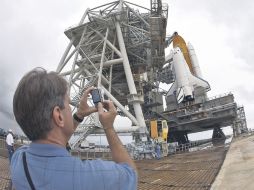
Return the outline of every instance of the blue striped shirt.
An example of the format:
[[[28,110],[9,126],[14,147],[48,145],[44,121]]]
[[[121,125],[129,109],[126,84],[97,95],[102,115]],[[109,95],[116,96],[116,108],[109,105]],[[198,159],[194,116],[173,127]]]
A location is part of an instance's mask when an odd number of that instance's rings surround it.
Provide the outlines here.
[[[48,144],[31,143],[30,146],[24,146],[16,150],[12,158],[11,165],[12,182],[16,190],[24,190],[31,189],[25,175],[22,159],[22,155],[25,150],[26,153],[27,165],[36,190],[132,190],[137,189],[137,175],[133,168],[132,168],[126,163],[121,163],[119,164],[112,161],[94,160],[89,160],[83,161],[70,155],[68,151],[64,148],[56,145]]]

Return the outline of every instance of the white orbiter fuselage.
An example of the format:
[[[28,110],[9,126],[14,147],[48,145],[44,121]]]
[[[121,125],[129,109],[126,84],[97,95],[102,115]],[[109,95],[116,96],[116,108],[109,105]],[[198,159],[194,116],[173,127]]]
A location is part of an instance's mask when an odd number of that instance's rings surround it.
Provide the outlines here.
[[[173,57],[173,67],[175,75],[175,81],[166,95],[170,95],[175,94],[177,97],[178,102],[182,99],[184,100],[182,101],[190,101],[194,99],[194,87],[199,86],[203,87],[208,91],[210,88],[209,83],[201,78],[201,73],[199,65],[197,61],[196,55],[194,49],[191,45],[189,45],[190,57],[192,62],[193,68],[194,71],[197,76],[195,76],[191,73],[189,68],[182,53],[180,48],[178,47],[174,48],[172,55]]]

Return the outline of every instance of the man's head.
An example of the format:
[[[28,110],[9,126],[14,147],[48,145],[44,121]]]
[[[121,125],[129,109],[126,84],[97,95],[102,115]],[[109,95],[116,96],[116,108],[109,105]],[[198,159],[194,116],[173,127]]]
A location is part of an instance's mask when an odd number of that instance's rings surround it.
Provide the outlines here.
[[[29,139],[33,141],[36,140],[45,139],[48,133],[53,127],[52,118],[54,114],[54,110],[58,109],[58,111],[64,110],[66,106],[65,102],[67,97],[67,88],[68,90],[67,82],[61,77],[57,73],[53,72],[47,73],[47,71],[41,68],[35,68],[24,76],[19,83],[14,95],[13,102],[13,109],[16,120],[22,129]]]

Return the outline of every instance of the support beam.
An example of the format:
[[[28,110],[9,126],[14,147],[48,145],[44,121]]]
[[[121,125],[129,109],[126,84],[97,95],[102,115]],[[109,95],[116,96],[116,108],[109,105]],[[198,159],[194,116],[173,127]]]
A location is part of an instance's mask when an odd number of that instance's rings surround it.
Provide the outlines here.
[[[99,88],[101,85],[101,79],[103,74],[102,73],[103,65],[105,56],[106,42],[108,35],[109,30],[107,27],[105,38],[103,45],[103,48],[101,58],[99,72],[98,84],[97,85]]]
[[[65,61],[66,58],[72,46],[75,39],[73,36],[67,47],[58,65],[56,72],[60,73],[62,69],[63,69],[67,62],[68,61]],[[79,25],[83,24],[84,21],[86,16],[87,16],[87,14],[89,10],[89,8],[88,8],[83,15],[79,23]]]
[[[108,98],[112,100],[117,107],[130,119],[134,124],[140,127],[138,122],[136,118],[128,111],[127,111],[121,103],[115,98],[111,94],[105,87],[101,86],[102,89]]]
[[[131,95],[137,95],[137,93],[133,77],[129,62],[126,49],[119,21],[116,21],[115,25],[116,27],[117,37],[120,49],[123,59],[123,65],[125,73],[128,86],[129,90]],[[140,132],[142,133],[146,133],[147,132],[146,125],[145,123],[143,114],[140,103],[138,102],[133,102],[133,105],[134,111],[140,127],[143,128]],[[123,11],[122,10],[122,7],[123,1],[120,1],[119,6],[119,12]]]

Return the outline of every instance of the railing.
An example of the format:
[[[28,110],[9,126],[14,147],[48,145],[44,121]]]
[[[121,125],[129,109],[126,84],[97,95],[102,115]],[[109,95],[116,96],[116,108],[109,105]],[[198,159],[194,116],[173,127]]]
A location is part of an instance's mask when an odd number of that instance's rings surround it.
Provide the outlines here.
[[[205,147],[209,148],[211,144],[212,146],[212,142],[209,140],[205,141],[207,142],[201,142],[197,141],[189,143],[177,145],[173,145],[173,144],[168,146],[169,154],[174,154],[186,152],[198,150],[203,149]]]
[[[208,97],[208,100],[207,101],[216,99],[224,97],[231,95],[233,94],[230,92],[226,93],[224,93],[219,95],[211,96],[213,97]]]
[[[76,149],[76,150],[74,149],[70,151],[71,155],[79,158],[83,160],[99,159],[108,160],[112,160],[112,158],[110,150],[105,148],[103,149],[90,149],[86,150],[78,149],[80,150]],[[0,137],[0,156],[4,157],[8,157],[8,151],[7,151],[5,139]],[[16,149],[22,145],[21,143],[14,143],[15,149]]]
[[[0,137],[0,156],[5,157],[9,156],[8,155],[8,151],[6,145],[5,139],[4,137]],[[15,140],[14,138],[14,148],[15,150],[25,144],[29,144],[30,142],[31,141],[23,140],[19,140],[21,139]]]
[[[5,157],[9,156],[8,155],[8,152],[6,146],[5,138],[1,137],[0,138],[0,156]]]
[[[79,158],[82,160],[90,160],[97,159],[108,160],[112,160],[110,149],[106,148],[97,148],[93,149],[72,149],[70,152],[71,155]],[[169,144],[168,149],[168,154],[175,154],[192,151],[203,149],[204,147],[208,147],[213,143],[209,141],[206,142],[202,141],[196,141],[191,143],[181,144],[179,145]],[[4,157],[8,157],[8,152],[6,146],[5,139],[1,138],[0,139],[0,156]],[[136,154],[132,151],[128,149],[129,154],[133,156],[133,159],[139,159],[134,156]],[[20,143],[16,143],[15,145],[15,149],[21,145]],[[153,158],[152,157],[148,155],[149,159]],[[145,154],[142,158],[146,158]],[[149,152],[150,154],[153,152]],[[197,149],[194,148],[196,147]]]
[[[90,149],[86,150],[78,149],[80,150],[76,149],[76,150],[74,149],[70,151],[71,155],[79,158],[82,160],[86,160],[99,159],[108,160],[112,160],[112,158],[111,153],[109,149],[104,149],[100,150],[96,149]]]
[[[6,144],[5,143],[5,138],[4,137],[0,137],[0,148],[5,148]]]

